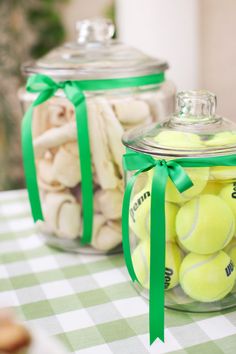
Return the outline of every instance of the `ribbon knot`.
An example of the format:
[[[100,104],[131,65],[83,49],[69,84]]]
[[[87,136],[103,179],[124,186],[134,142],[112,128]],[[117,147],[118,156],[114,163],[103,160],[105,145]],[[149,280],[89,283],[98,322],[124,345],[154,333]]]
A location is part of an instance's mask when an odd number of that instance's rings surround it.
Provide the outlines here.
[[[55,85],[56,85],[58,89],[60,89],[64,90],[65,86],[71,83],[68,81],[63,81],[61,82],[55,83]]]
[[[165,166],[166,168],[167,164],[166,162],[163,158],[162,160],[157,160],[157,163],[155,164],[160,164],[161,166]]]

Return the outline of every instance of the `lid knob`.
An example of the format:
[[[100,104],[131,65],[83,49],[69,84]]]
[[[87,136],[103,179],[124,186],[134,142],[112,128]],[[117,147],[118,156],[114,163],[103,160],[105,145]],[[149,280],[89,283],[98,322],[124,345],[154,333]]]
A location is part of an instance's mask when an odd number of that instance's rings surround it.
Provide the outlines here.
[[[112,38],[114,34],[115,30],[115,28],[111,20],[102,18],[98,18],[96,19],[88,20],[84,20],[76,22],[76,30],[78,35],[77,37],[77,41],[79,44],[83,44],[87,42],[105,42]]]
[[[216,103],[216,95],[208,91],[204,90],[198,91],[186,91],[180,92],[177,96],[177,110],[176,115],[180,118],[192,118],[190,119],[199,118],[206,118],[210,119],[210,117],[215,117]]]

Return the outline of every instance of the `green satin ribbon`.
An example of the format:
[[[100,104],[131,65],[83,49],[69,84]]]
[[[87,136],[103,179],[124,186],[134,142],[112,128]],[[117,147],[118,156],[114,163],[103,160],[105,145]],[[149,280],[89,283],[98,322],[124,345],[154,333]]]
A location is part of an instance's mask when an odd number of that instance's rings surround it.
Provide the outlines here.
[[[172,160],[155,159],[150,155],[127,150],[127,152],[123,157],[124,171],[136,171],[128,181],[126,186],[123,203],[122,216],[122,230],[124,255],[127,267],[132,281],[139,282],[134,270],[130,245],[129,228],[129,214],[131,193],[137,178],[140,174],[153,169],[153,173],[151,189],[150,233],[150,282],[149,297],[150,301],[149,308],[150,345],[159,337],[164,342],[164,291],[165,269],[165,193],[168,177],[171,179],[180,193],[192,187],[193,183],[183,168],[188,167],[192,168],[197,167],[226,166],[236,166],[236,155],[229,155],[216,157],[192,158],[183,158]]]
[[[33,109],[55,95],[58,90],[63,90],[68,100],[73,104],[75,111],[78,145],[80,159],[81,177],[81,187],[83,214],[83,232],[80,240],[85,244],[91,243],[93,220],[93,191],[92,170],[88,123],[87,116],[86,101],[85,96],[83,91],[93,91],[119,89],[131,87],[137,87],[149,85],[154,85],[164,81],[164,73],[156,74],[138,77],[114,79],[71,81],[56,82],[49,77],[41,74],[31,76],[28,80],[26,88],[29,93],[39,93],[36,99],[25,114],[22,123],[22,147],[23,163],[31,209],[34,221],[40,220],[44,220],[41,205],[37,180],[32,134],[32,129]]]

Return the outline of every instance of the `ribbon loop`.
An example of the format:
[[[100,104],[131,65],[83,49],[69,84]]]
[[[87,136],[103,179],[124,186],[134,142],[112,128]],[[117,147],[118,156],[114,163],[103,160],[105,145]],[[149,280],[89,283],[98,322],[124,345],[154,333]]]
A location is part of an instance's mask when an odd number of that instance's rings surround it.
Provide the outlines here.
[[[41,104],[46,101],[50,98],[54,96],[56,92],[60,87],[60,85],[58,84],[53,80],[49,77],[44,75],[34,75],[29,78],[29,79],[27,83],[26,90],[31,93],[37,93],[39,94],[35,101],[34,100],[33,105],[34,107]]]
[[[142,154],[137,152],[132,152],[131,150],[127,149],[127,153],[123,155],[123,166],[126,171],[141,170],[139,169],[147,170],[152,168],[156,165],[157,161],[151,156],[146,154]]]
[[[26,85],[26,89],[28,92],[35,93],[39,93],[43,91],[53,89],[58,87],[58,85],[54,80],[49,77],[45,75],[39,75],[35,74],[37,75],[32,75],[28,80]]]
[[[181,193],[190,188],[194,185],[193,184],[191,180],[187,174],[184,169],[179,163],[172,160],[171,161],[167,161],[168,173],[169,176],[172,181],[175,185],[179,192]]]

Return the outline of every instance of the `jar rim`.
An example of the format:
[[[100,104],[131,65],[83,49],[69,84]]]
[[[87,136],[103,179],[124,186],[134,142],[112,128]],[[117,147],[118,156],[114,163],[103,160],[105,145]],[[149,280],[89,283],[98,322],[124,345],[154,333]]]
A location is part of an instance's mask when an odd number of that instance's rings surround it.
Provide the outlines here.
[[[227,155],[236,153],[236,125],[234,122],[215,114],[216,102],[216,97],[213,93],[203,90],[198,91],[184,91],[179,93],[176,100],[177,104],[177,111],[164,121],[140,128],[134,129],[124,134],[122,143],[130,149],[144,153],[164,157],[201,157],[206,156]]]
[[[163,72],[169,68],[168,63],[164,60],[147,55],[141,51],[117,40],[112,38],[115,30],[114,26],[109,19],[99,19],[83,20],[76,23],[77,37],[73,42],[66,43],[56,48],[37,60],[25,63],[22,67],[22,73],[28,76],[32,74],[45,74],[56,79],[75,79],[79,80],[92,79],[128,78]]]

